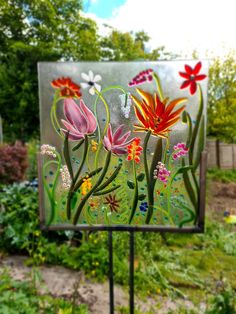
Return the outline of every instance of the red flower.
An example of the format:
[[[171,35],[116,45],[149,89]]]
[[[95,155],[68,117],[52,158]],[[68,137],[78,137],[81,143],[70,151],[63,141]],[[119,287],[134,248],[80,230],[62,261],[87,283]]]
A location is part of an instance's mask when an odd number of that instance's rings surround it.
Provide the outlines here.
[[[201,62],[198,62],[195,66],[194,68],[190,67],[189,65],[185,65],[185,71],[187,72],[179,72],[179,75],[184,78],[186,79],[182,84],[180,88],[182,89],[186,88],[190,86],[190,93],[191,95],[195,94],[195,93],[197,89],[197,81],[200,81],[206,78],[206,75],[204,74],[200,74],[199,76],[199,71],[200,71],[202,66]]]
[[[128,151],[127,161],[133,160],[137,163],[141,162],[140,161],[140,157],[139,157],[143,149],[140,145],[140,138],[135,138],[133,142],[127,147]]]
[[[81,93],[80,91],[81,87],[72,81],[69,77],[65,78],[66,77],[61,77],[51,82],[52,87],[57,88],[55,89],[60,89],[60,95],[61,97],[72,98],[77,97],[75,98],[80,98],[82,94]]]

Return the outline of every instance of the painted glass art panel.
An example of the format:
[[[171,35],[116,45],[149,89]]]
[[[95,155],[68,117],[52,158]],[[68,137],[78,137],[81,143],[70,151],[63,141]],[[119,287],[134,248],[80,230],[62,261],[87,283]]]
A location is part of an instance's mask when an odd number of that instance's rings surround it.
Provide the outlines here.
[[[201,156],[205,143],[207,77],[208,65],[207,61],[174,61],[170,62],[117,62],[39,63],[39,73],[40,117],[41,122],[40,183],[41,191],[40,195],[42,219],[45,225],[106,226],[124,225],[131,226],[168,226],[180,228],[196,225],[198,221],[200,184],[199,175],[199,168]]]

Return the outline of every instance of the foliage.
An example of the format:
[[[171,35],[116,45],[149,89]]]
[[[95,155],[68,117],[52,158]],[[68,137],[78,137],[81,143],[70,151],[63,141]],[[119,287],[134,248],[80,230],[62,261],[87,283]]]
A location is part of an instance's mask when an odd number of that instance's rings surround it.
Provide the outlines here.
[[[12,251],[26,249],[32,249],[37,250],[37,244],[40,233],[39,229],[38,208],[38,201],[37,192],[32,189],[33,188],[28,187],[23,183],[19,184],[14,184],[10,186],[4,187],[1,189],[0,196],[1,209],[0,212],[0,221],[2,232],[0,239],[0,247],[5,247]]]
[[[26,143],[28,158],[28,167],[26,173],[26,179],[30,181],[36,178],[37,178],[38,174],[37,161],[37,154],[39,150],[39,145],[40,145],[38,140],[32,139],[32,140]]]
[[[224,183],[236,182],[236,170],[225,170],[216,168],[214,169],[208,169],[207,174],[208,178],[214,181],[220,181]]]
[[[38,295],[36,291],[33,286],[35,284],[31,281],[27,281],[21,282],[12,280],[6,271],[0,271],[0,313],[4,313],[13,314],[17,313],[22,314],[35,314],[42,313],[53,314],[57,313],[66,314],[87,314],[88,312],[87,306],[83,304],[79,306],[73,305],[68,301],[47,295]]]
[[[50,61],[104,60],[125,60],[144,59],[171,58],[171,54],[167,53],[163,47],[159,47],[147,53],[145,45],[149,39],[148,35],[141,31],[134,34],[120,32],[114,29],[104,38],[98,35],[98,29],[95,21],[84,17],[82,13],[82,1],[76,0],[47,0],[43,1],[33,0],[0,0],[0,44],[1,48],[0,59],[0,110],[3,120],[3,129],[5,141],[13,141],[20,138],[25,141],[39,136],[39,128],[37,66],[37,62]]]
[[[13,145],[4,144],[0,146],[0,183],[10,183],[17,182],[21,181],[24,177],[27,166],[28,166],[27,161],[27,150],[25,146],[21,143],[18,141]]]
[[[104,60],[120,61],[143,60],[147,60],[170,59],[174,57],[171,53],[167,52],[164,47],[159,47],[151,51],[147,51],[146,46],[150,39],[150,38],[144,31],[140,31],[135,33],[131,32],[127,32],[123,33],[116,29],[111,28],[109,34],[101,39],[101,59]]]
[[[209,80],[208,121],[208,134],[226,142],[236,142],[236,130],[235,126],[236,114],[236,81],[235,77],[236,69],[236,62],[235,53],[236,52],[232,51],[223,59],[218,58],[214,59],[210,68],[209,76]]]
[[[227,281],[223,278],[221,278],[216,284],[216,286],[214,296],[211,297],[209,301],[209,305],[207,310],[205,314],[216,314],[214,313],[221,314],[235,314],[236,312],[236,294],[235,292]]]
[[[37,136],[39,132],[38,127],[39,122],[38,111],[38,99],[37,66],[37,61],[56,61],[60,59],[67,60],[98,60],[99,56],[99,48],[96,24],[92,20],[82,17],[80,13],[81,7],[81,1],[75,0],[70,1],[58,0],[49,1],[25,0],[0,0],[0,44],[2,48],[0,56],[0,82],[1,86],[0,95],[0,109],[3,119],[3,127],[5,140],[11,140],[16,138],[20,138],[25,141],[30,137]]]

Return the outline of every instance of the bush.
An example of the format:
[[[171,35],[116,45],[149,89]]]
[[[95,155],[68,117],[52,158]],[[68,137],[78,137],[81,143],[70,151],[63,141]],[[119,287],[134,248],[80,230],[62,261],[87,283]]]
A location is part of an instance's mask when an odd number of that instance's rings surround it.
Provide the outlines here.
[[[28,156],[28,167],[26,173],[26,179],[30,181],[36,178],[37,178],[37,172],[38,174],[37,167],[37,153],[39,150],[39,142],[37,139],[33,139],[26,144]]]
[[[27,150],[25,146],[20,142],[16,141],[17,142],[13,145],[4,144],[0,146],[0,182],[4,184],[10,184],[14,182],[19,182],[23,180],[28,165],[27,160]]]

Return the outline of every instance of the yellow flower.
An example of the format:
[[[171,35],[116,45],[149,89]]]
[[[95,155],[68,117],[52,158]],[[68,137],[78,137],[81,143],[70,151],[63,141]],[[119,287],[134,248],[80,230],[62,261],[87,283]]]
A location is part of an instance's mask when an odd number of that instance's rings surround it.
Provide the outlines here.
[[[82,194],[82,195],[86,195],[89,190],[91,190],[92,187],[91,178],[90,178],[86,177],[88,178],[83,179],[83,182],[81,186]]]
[[[92,152],[96,152],[97,150],[98,143],[95,141],[93,140],[91,141],[92,147],[91,146]]]

